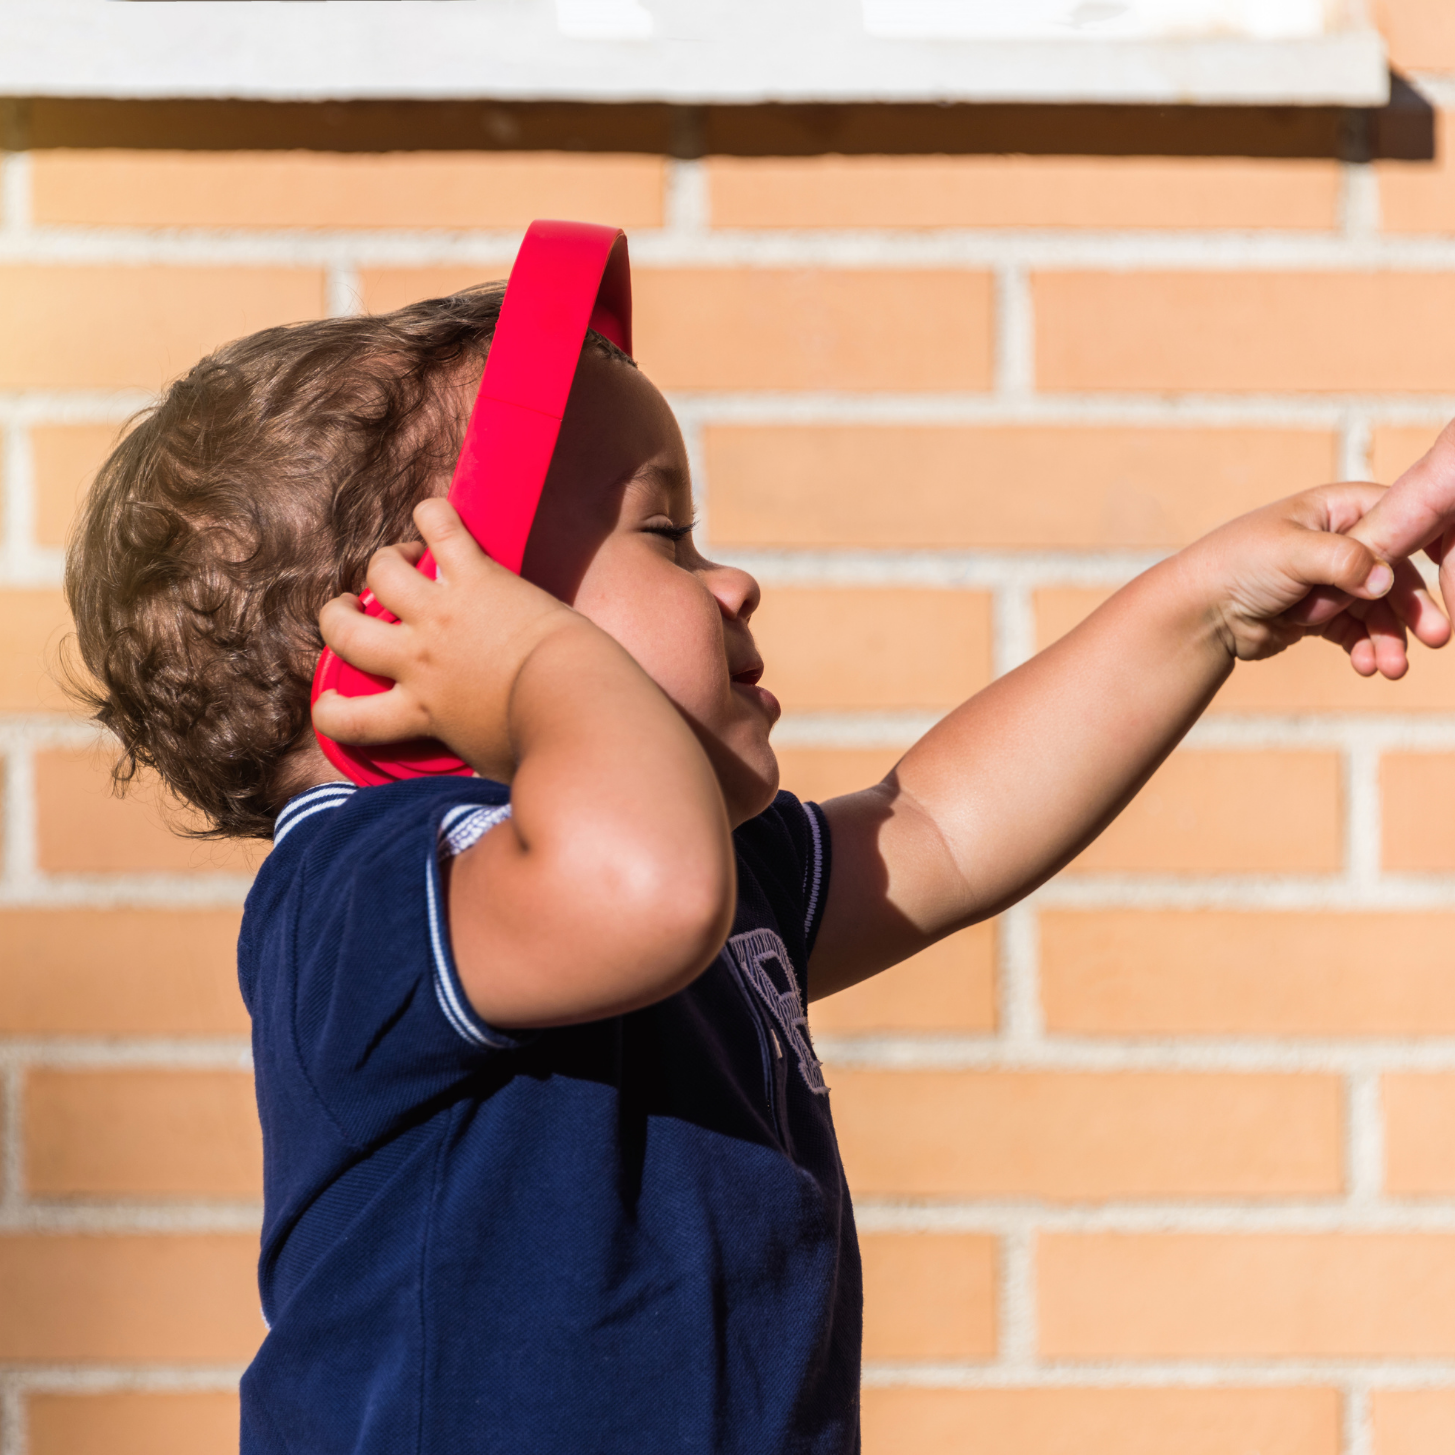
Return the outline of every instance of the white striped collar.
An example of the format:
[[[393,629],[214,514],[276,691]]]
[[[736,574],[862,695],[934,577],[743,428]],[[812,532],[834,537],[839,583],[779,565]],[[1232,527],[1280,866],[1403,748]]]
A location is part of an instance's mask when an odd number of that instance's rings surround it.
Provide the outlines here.
[[[275,848],[292,828],[304,819],[323,810],[340,807],[357,789],[357,785],[345,782],[330,782],[305,791],[291,798],[281,811],[275,823],[273,842]]]

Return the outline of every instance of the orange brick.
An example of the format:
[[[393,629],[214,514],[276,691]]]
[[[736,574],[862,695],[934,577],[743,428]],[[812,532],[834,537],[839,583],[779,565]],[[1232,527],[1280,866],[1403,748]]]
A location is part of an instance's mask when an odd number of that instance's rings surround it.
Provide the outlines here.
[[[809,1014],[814,1031],[841,1034],[901,1031],[989,1031],[995,1027],[995,931],[991,921],[953,935],[899,965],[835,995],[814,1002]]]
[[[1337,1390],[1317,1388],[1259,1389],[1098,1388],[938,1389],[868,1387],[862,1397],[864,1455],[1169,1455],[1249,1455],[1336,1455],[1340,1448],[1340,1408]]]
[[[780,587],[767,591],[750,625],[766,664],[765,684],[773,689],[788,710],[949,709],[989,683],[991,675],[991,614],[988,594],[964,591],[865,587],[848,589]]]
[[[259,1314],[256,1275],[258,1238],[244,1235],[73,1235],[19,1234],[0,1237],[0,1304],[7,1312],[0,1324],[0,1358],[11,1361],[99,1361],[110,1363],[234,1364],[249,1361],[265,1333]]]
[[[1455,70],[1455,16],[1443,0],[1374,0],[1372,8],[1374,17],[1388,44],[1392,63],[1399,67],[1420,70]]]
[[[1320,752],[1226,752],[1182,750],[1175,752],[1115,822],[1073,862],[1070,872],[1214,873],[1329,872],[1341,867],[1341,767],[1337,754]]]
[[[1046,911],[1040,918],[1041,981],[1045,1022],[1053,1032],[1081,1035],[1427,1036],[1455,1034],[1455,980],[1449,973],[1450,947],[1455,941],[1455,915],[1184,911]]]
[[[1039,1239],[1037,1267],[1042,1355],[1053,1358],[1342,1357],[1449,1357],[1455,1353],[1455,1236],[1416,1234],[1044,1234]]]
[[[643,367],[662,388],[739,390],[800,389],[978,390],[990,386],[992,288],[988,275],[979,272],[806,270],[643,269],[633,272],[634,342]],[[418,298],[441,295],[491,276],[490,269],[368,270],[361,274],[365,306],[378,312]]]
[[[240,913],[234,910],[46,909],[0,909],[0,940],[8,951],[0,962],[0,1033],[29,1035],[76,1034],[230,1035],[247,1033],[249,1022],[238,990],[235,953]]]
[[[239,1410],[237,1394],[227,1392],[189,1391],[172,1393],[33,1394],[28,1403],[29,1455],[234,1455],[238,1447]]]
[[[27,1183],[32,1195],[45,1198],[210,1196],[224,1198],[248,1198],[261,1196],[262,1158],[261,1134],[251,1075],[242,1071],[40,1070],[30,1072],[25,1090]]]
[[[360,272],[361,299],[365,308],[374,313],[388,312],[422,299],[448,296],[463,289],[494,281],[504,282],[508,276],[512,260],[512,253],[503,251],[498,261],[480,264],[430,268],[367,269]],[[634,282],[640,271],[634,269]]]
[[[71,628],[71,618],[60,590],[15,589],[0,591],[0,610],[7,626],[0,640],[0,711],[64,711],[69,705],[61,684],[62,642]]]
[[[952,1234],[910,1235],[868,1234],[860,1238],[864,1275],[864,1358],[870,1360],[978,1359],[993,1356],[996,1346],[995,1309],[996,1275],[995,1240],[989,1236]]]
[[[1420,427],[1398,426],[1380,426],[1373,429],[1370,452],[1371,478],[1382,483],[1392,483],[1407,469],[1418,461],[1434,443],[1439,431],[1438,424]]]
[[[1130,272],[1122,273],[1041,273],[1032,282],[1036,321],[1036,366],[1039,385],[1051,389],[1256,392],[1266,390],[1455,392],[1455,354],[1427,320],[1455,311],[1455,275],[1427,273]]]
[[[1382,802],[1382,861],[1385,868],[1396,871],[1448,872],[1455,869],[1455,823],[1433,806],[1449,802],[1448,794],[1455,791],[1455,756],[1442,754],[1390,753],[1382,757],[1380,771]]]
[[[1328,162],[1221,159],[901,156],[826,156],[801,158],[712,158],[707,164],[712,222],[717,227],[869,227],[1248,228],[1329,229],[1336,224],[1338,201],[1338,169]]]
[[[1387,231],[1399,233],[1447,233],[1455,230],[1455,201],[1452,197],[1452,179],[1455,175],[1450,156],[1451,145],[1455,140],[1455,115],[1448,111],[1438,114],[1436,133],[1436,157],[1434,161],[1414,162],[1387,161],[1377,164],[1382,225]],[[1452,30],[1451,53],[1455,58],[1455,30]]]
[[[1455,1191],[1455,1147],[1450,1132],[1455,1123],[1455,1076],[1447,1073],[1395,1073],[1384,1076],[1382,1085],[1385,1125],[1386,1187],[1396,1195],[1447,1195]]]
[[[36,538],[39,544],[57,546],[64,544],[82,495],[119,436],[120,425],[37,426],[31,430],[36,492],[35,519]]]
[[[33,158],[33,211],[36,222],[161,227],[485,228],[526,226],[535,217],[603,217],[628,228],[661,226],[665,161],[655,156],[535,152],[526,153],[412,152],[385,153],[96,151],[59,149],[38,151]]]
[[[896,427],[712,426],[703,431],[714,543],[767,546],[1079,548],[1180,546],[1224,521],[1299,487],[1334,477],[1337,464],[1334,436],[1325,431],[1156,428],[1038,427],[1034,428]]]
[[[903,755],[903,748],[856,749],[778,748],[776,754],[780,765],[782,786],[804,799],[822,802],[839,795],[857,791],[879,782]]]
[[[1374,1391],[1371,1398],[1374,1455],[1446,1455],[1450,1447],[1450,1432],[1455,1426],[1455,1392],[1447,1389]]]
[[[41,869],[55,872],[224,871],[239,873],[254,871],[269,847],[259,840],[197,841],[172,832],[167,823],[188,824],[199,820],[166,802],[153,779],[141,780],[125,797],[114,796],[109,785],[109,759],[99,750],[44,750],[35,757],[36,800],[39,818],[38,857]]]
[[[1333,1076],[1262,1074],[919,1072],[860,1070],[834,1066],[829,1071],[839,1144],[855,1196],[1032,1196],[1063,1200],[1138,1197],[1319,1195],[1337,1192],[1342,1183],[1340,1086]]]
[[[126,267],[17,265],[0,267],[0,313],[7,321],[0,339],[0,388],[94,387],[155,389],[222,343],[268,326],[318,316],[324,311],[323,275],[308,269],[205,268],[168,265]]]
[[[1345,711],[1393,713],[1455,710],[1455,652],[1431,651],[1412,642],[1410,673],[1398,682],[1357,676],[1340,647],[1313,637],[1267,660],[1239,663],[1209,709],[1213,713],[1277,712],[1292,713]],[[1067,588],[1035,592],[1039,646],[1049,645],[1090,614],[1110,593],[1103,589]]]

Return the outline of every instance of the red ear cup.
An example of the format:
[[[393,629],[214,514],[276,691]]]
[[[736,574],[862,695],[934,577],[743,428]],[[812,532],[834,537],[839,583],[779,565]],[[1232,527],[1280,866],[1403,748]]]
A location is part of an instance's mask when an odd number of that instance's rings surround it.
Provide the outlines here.
[[[536,221],[528,229],[512,268],[477,398],[465,434],[448,496],[476,540],[493,559],[518,574],[588,327],[596,330],[625,351],[631,353],[631,292],[627,240],[621,229],[576,222]],[[440,773],[468,775],[473,771],[440,743],[426,739],[374,748],[349,747],[315,733],[321,749],[332,764],[362,787]],[[393,683],[351,667],[326,648],[318,659],[311,700],[330,688],[350,697],[385,692]],[[367,592],[361,597],[367,614],[390,622],[396,619]],[[435,565],[427,553],[418,568],[433,578]]]

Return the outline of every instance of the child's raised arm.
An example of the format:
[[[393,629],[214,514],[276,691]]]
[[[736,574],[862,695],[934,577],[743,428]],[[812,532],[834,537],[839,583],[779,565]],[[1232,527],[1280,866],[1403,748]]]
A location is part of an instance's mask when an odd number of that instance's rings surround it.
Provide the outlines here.
[[[825,914],[810,968],[813,995],[829,994],[908,956],[944,934],[1000,912],[1063,867],[1121,811],[1199,716],[1238,661],[1270,656],[1305,634],[1320,633],[1367,655],[1370,629],[1346,614],[1313,629],[1279,618],[1318,585],[1378,604],[1384,619],[1373,628],[1402,643],[1404,624],[1434,646],[1445,640],[1445,622],[1407,561],[1392,568],[1346,533],[1382,495],[1379,486],[1348,484],[1316,489],[1238,519],[1137,578],[1059,642],[963,704],[915,745],[881,784],[824,804],[833,837],[834,866]]]
[[[429,581],[412,564],[423,548],[395,547],[378,553],[370,567],[368,585],[401,622],[391,626],[361,614],[356,598],[337,598],[319,616],[326,641],[349,662],[395,680],[393,690],[368,699],[322,695],[313,711],[319,731],[347,742],[382,743],[421,735],[439,738],[483,775],[512,783],[512,817],[452,861],[448,881],[449,923],[460,979],[481,1018],[504,1029],[576,1023],[651,1004],[689,983],[715,956],[729,928],[736,894],[734,857],[722,795],[707,757],[680,714],[621,646],[580,614],[486,558],[447,502],[433,498],[418,505],[414,518],[439,564],[439,580]]]

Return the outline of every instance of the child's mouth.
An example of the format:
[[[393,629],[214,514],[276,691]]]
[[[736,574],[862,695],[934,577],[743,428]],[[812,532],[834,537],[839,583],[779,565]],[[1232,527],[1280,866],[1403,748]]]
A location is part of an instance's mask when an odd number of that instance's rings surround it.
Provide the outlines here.
[[[776,697],[771,691],[759,685],[764,669],[762,662],[756,662],[731,675],[731,683],[736,688],[741,688],[761,706],[771,722],[776,722],[781,715],[781,706]]]

